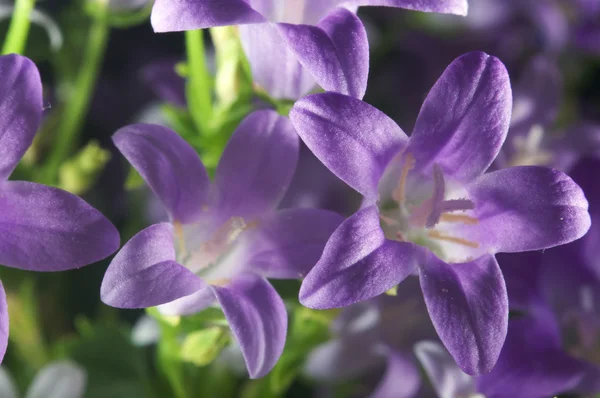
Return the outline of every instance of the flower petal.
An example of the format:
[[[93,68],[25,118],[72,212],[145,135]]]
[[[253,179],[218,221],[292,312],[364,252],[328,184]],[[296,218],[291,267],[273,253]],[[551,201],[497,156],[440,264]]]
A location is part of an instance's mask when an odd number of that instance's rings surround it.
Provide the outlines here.
[[[41,78],[35,64],[27,58],[19,55],[12,54],[0,57],[0,91],[1,95],[0,106],[0,180],[6,180],[31,144],[41,121],[44,106],[43,101]]]
[[[87,375],[84,369],[72,361],[62,360],[53,362],[41,369],[35,377],[28,389],[25,398],[78,398],[83,397],[86,389]]]
[[[524,166],[505,169],[486,174],[476,180],[466,188],[471,200],[477,205],[473,212],[479,223],[464,230],[467,239],[473,239],[492,252],[517,252],[543,249],[567,243],[579,238],[587,232],[590,226],[590,217],[588,211],[588,203],[581,189],[570,177],[559,171],[547,168],[531,166]]]
[[[269,373],[280,357],[284,348],[287,330],[287,315],[284,303],[276,291],[267,280],[259,276],[250,274],[243,274],[234,279],[227,287],[212,287],[228,321],[234,335],[240,346],[251,378],[260,378]]]
[[[415,269],[417,249],[413,244],[386,240],[379,223],[379,215],[376,206],[371,206],[359,211],[342,223],[327,242],[322,257],[305,278],[300,289],[300,302],[309,308],[322,309],[342,307],[380,295],[405,279]]]
[[[274,213],[266,219],[261,220],[256,236],[250,243],[251,248],[247,258],[254,271],[269,278],[295,279],[304,277],[318,261],[330,236],[343,221],[343,217],[333,212],[317,209],[287,209]]]
[[[509,127],[512,103],[510,81],[505,67],[499,59],[480,52],[472,52],[459,57],[450,64],[428,94],[417,119],[407,152],[412,153],[416,160],[416,168],[430,175],[433,164],[438,163],[446,175],[461,181],[469,181],[484,172],[494,160],[504,142]]]
[[[541,270],[546,267],[542,267],[542,260],[549,255],[547,252],[533,251],[527,252],[499,254],[496,257],[501,269],[507,287],[510,309],[527,312],[541,305],[545,306],[546,304],[541,295],[540,288],[540,282]]]
[[[2,283],[0,281],[0,363],[2,363],[8,345],[9,329],[9,316],[6,295],[4,288]]]
[[[446,13],[467,16],[468,6],[467,0],[350,0],[343,4],[366,6],[383,6],[396,7],[420,11]]]
[[[484,255],[473,261],[467,263],[447,264],[433,255],[420,266],[420,276],[421,286],[430,317],[442,341],[461,369],[467,374],[476,375],[487,372],[493,367],[496,362],[506,335],[508,319],[508,301],[505,284],[499,267],[494,257],[490,255]]]
[[[171,316],[181,316],[195,314],[205,309],[213,304],[216,299],[213,290],[208,286],[207,286],[200,289],[194,293],[177,299],[173,301],[158,306],[159,311],[164,315]]]
[[[366,31],[360,19],[352,12],[343,8],[338,8],[321,21],[318,26],[286,24],[278,24],[279,31],[288,46],[305,68],[310,71],[319,85],[327,91],[336,92],[361,99],[366,92],[369,67],[369,46]]]
[[[198,216],[208,197],[210,182],[208,175],[195,150],[175,132],[163,126],[146,124],[136,124],[121,128],[114,134],[113,139],[116,146],[132,165],[142,176],[152,190],[161,200],[173,218],[184,223],[194,221]]]
[[[439,398],[448,398],[476,396],[476,392],[475,379],[462,371],[457,365],[446,349],[440,344],[433,341],[421,341],[415,345],[414,350],[416,356],[423,367],[436,393]]]
[[[507,338],[497,363],[490,373],[481,376],[478,381],[478,388],[480,392],[489,397],[539,398],[553,396],[571,389],[583,378],[584,364],[580,361],[572,358],[557,347],[557,336],[547,332],[555,329],[551,326],[547,327],[543,321],[529,316],[516,319],[510,319]]]
[[[104,277],[101,288],[101,298],[104,303],[119,308],[146,308],[170,302],[174,300],[194,293],[205,286],[204,282],[189,270],[175,261],[175,250],[173,246],[173,233],[172,226],[168,223],[159,223],[151,226],[141,231],[128,241],[111,262]]]
[[[0,396],[4,398],[19,398],[18,391],[16,385],[12,376],[6,367],[0,365]]]
[[[293,177],[299,154],[299,140],[289,120],[271,110],[259,110],[249,115],[236,130],[225,149],[216,170],[215,180],[218,196],[217,202],[224,214],[250,218],[259,216],[268,211],[275,209],[285,193]]]
[[[75,195],[59,189],[29,182],[15,181],[6,181],[0,185],[0,259],[0,263],[10,267],[36,271],[61,271],[80,267],[103,259],[115,252],[119,246],[119,234],[115,227],[97,210]]]
[[[390,160],[406,146],[407,138],[403,131],[387,116],[375,108],[357,99],[336,93],[309,95],[296,103],[290,112],[290,117],[297,132],[308,147],[331,171],[353,188],[369,199],[374,200],[377,196],[377,184]]]
[[[247,1],[243,0],[155,0],[151,16],[151,22],[155,32],[168,32],[201,29],[210,27],[264,22],[266,20],[249,5]]]
[[[370,332],[368,333],[359,333],[332,340],[318,346],[309,354],[304,367],[304,373],[312,379],[319,381],[326,381],[333,382],[346,381],[378,368],[383,363],[383,358],[380,354],[376,352],[375,345],[378,341],[376,339],[376,333]]]
[[[413,362],[400,353],[392,351],[388,354],[386,370],[382,380],[378,384],[374,392],[372,393],[371,398],[387,398],[391,397],[398,398],[411,398],[416,396],[421,384],[421,380],[419,372]]]
[[[248,25],[240,26],[239,29],[241,42],[251,68],[254,82],[271,96],[276,99],[288,99],[295,100],[305,95],[315,87],[316,83],[311,73],[302,66],[279,33],[275,24],[265,23],[266,24]]]

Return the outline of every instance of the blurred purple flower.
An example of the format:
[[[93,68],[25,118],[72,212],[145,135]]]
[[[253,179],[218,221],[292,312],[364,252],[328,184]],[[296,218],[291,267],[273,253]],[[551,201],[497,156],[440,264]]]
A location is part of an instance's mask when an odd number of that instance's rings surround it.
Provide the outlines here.
[[[587,158],[578,163],[571,172],[572,177],[583,189],[590,204],[590,213],[593,222],[589,232],[582,238],[572,243],[539,253],[524,253],[499,256],[499,262],[505,276],[511,309],[527,313],[546,324],[545,329],[553,329],[557,342],[556,347],[562,347],[564,354],[579,359],[579,371],[583,376],[580,381],[568,389],[583,394],[600,393],[600,263],[598,259],[598,243],[600,235],[600,190],[597,183],[597,176],[600,169],[600,160]]]
[[[410,277],[398,288],[397,297],[383,295],[371,300],[355,304],[345,309],[332,325],[333,339],[319,346],[309,355],[304,372],[313,379],[333,382],[346,381],[352,378],[363,376],[381,368],[385,362],[385,372],[379,373],[378,382],[370,396],[384,398],[392,396],[400,398],[416,396],[421,386],[421,379],[411,354],[414,344],[421,340],[435,338],[435,331],[426,313],[425,305],[420,291],[418,278]]]
[[[463,371],[473,375],[488,372],[496,362],[506,335],[508,316],[508,304],[505,283],[494,256],[497,252],[519,252],[546,248],[570,242],[582,236],[590,226],[587,202],[580,188],[566,174],[542,167],[514,167],[490,173],[484,173],[496,157],[505,139],[509,125],[512,102],[508,74],[500,60],[483,53],[470,53],[460,57],[449,66],[427,96],[410,139],[393,121],[376,109],[357,99],[334,93],[312,95],[297,102],[290,113],[293,125],[305,143],[330,170],[364,196],[363,208],[345,221],[332,235],[320,260],[305,278],[300,291],[300,302],[308,307],[321,309],[345,306],[380,295],[417,270],[429,313],[440,338]]]
[[[254,0],[249,2],[242,0],[157,0],[152,11],[152,24],[156,32],[181,31],[227,25],[240,25],[240,34],[243,46],[250,63],[255,82],[274,98],[297,99],[311,91],[317,83],[326,90],[338,92],[360,98],[365,94],[369,63],[368,43],[365,28],[354,13],[359,6],[390,6],[425,11],[453,13],[464,15],[467,11],[467,0],[284,0]],[[277,59],[275,71],[273,59]]]
[[[59,189],[25,181],[7,181],[9,177],[31,144],[40,125],[44,107],[40,75],[34,63],[27,58],[17,55],[0,56],[0,92],[2,96],[0,103],[0,202],[2,210],[0,217],[0,264],[25,270],[45,272],[67,270],[81,267],[105,258],[117,250],[119,246],[119,234],[115,227],[98,211],[77,196]],[[8,316],[5,292],[0,283],[0,361],[4,356],[8,340]]]
[[[256,111],[243,121],[230,140],[217,167],[213,185],[195,151],[175,132],[157,125],[133,125],[122,128],[112,137],[117,147],[142,176],[167,209],[173,222],[152,225],[134,236],[120,251],[109,266],[101,288],[101,298],[107,304],[121,308],[143,308],[160,305],[165,314],[182,315],[198,312],[218,301],[243,352],[251,378],[262,377],[274,366],[283,350],[287,328],[287,317],[284,303],[265,277],[288,279],[302,278],[317,261],[329,236],[342,221],[342,217],[332,212],[315,209],[292,209],[275,211],[291,180],[297,163],[299,140],[289,120],[273,111]]]

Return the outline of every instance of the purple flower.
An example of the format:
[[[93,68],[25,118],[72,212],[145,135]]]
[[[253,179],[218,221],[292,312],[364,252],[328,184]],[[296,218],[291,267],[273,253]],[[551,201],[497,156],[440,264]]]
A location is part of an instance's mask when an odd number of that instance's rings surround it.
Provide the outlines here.
[[[34,63],[27,58],[17,55],[0,56],[0,94],[2,98],[0,104],[0,197],[0,265],[33,271],[59,271],[77,268],[104,259],[119,248],[119,234],[115,227],[98,211],[76,196],[59,189],[25,181],[7,181],[9,177],[32,142],[41,121],[44,107],[40,75]],[[4,356],[8,341],[8,316],[5,292],[0,283],[0,361]]]
[[[397,397],[402,398],[417,396],[422,384],[418,369],[412,356],[413,345],[422,339],[435,339],[435,332],[426,312],[417,277],[409,277],[398,289],[396,297],[383,295],[371,300],[348,306],[334,321],[331,328],[335,338],[319,346],[309,355],[304,372],[313,379],[332,382],[346,381],[352,378],[364,376],[381,368],[385,362],[385,370],[379,379],[370,397],[375,398]]]
[[[506,397],[517,398],[542,398],[556,395],[569,390],[581,380],[583,375],[580,361],[571,358],[562,351],[559,345],[559,338],[551,324],[542,318],[524,316],[510,320],[506,340],[496,366],[488,373],[479,377],[473,377],[466,374],[456,365],[444,347],[433,341],[419,342],[415,347],[415,353],[425,370],[439,398],[471,397],[502,398]]]
[[[240,25],[240,34],[243,46],[250,63],[255,82],[271,96],[278,99],[286,98],[297,99],[311,91],[317,83],[326,90],[338,92],[360,98],[365,94],[369,63],[368,42],[363,24],[353,12],[360,6],[390,6],[425,11],[452,13],[463,15],[467,12],[467,0],[251,0],[157,0],[154,6],[151,18],[155,31],[160,32],[189,30],[227,25]]]
[[[391,119],[362,101],[335,93],[315,94],[297,102],[290,114],[293,125],[305,143],[330,170],[364,196],[363,208],[346,220],[331,236],[318,263],[305,278],[300,291],[300,302],[311,308],[341,307],[382,294],[414,272],[418,272],[429,314],[441,339],[465,373],[478,374],[489,371],[496,362],[506,335],[508,316],[508,303],[505,284],[494,254],[500,252],[517,252],[542,249],[566,243],[582,236],[590,226],[587,202],[580,188],[566,174],[542,167],[514,167],[484,174],[499,152],[508,131],[512,103],[509,76],[500,60],[483,53],[469,53],[458,58],[449,66],[426,97],[410,140]]]
[[[593,223],[588,233],[582,238],[570,244],[554,248],[541,253],[526,253],[503,255],[498,260],[505,276],[511,309],[528,313],[531,317],[535,317],[556,335],[554,349],[559,349],[573,361],[578,359],[580,379],[576,385],[570,386],[568,390],[586,394],[600,393],[600,279],[600,264],[598,260],[598,238],[600,234],[600,193],[597,182],[597,174],[600,169],[600,162],[595,159],[585,159],[577,164],[571,173],[572,177],[583,189],[590,203],[590,212]]]
[[[255,111],[243,121],[230,140],[216,169],[215,180],[212,184],[197,154],[180,136],[165,127],[141,124],[124,127],[115,134],[113,139],[117,147],[142,176],[167,209],[172,222],[152,225],[134,236],[120,251],[109,266],[101,288],[101,298],[107,304],[121,308],[143,308],[160,305],[163,313],[183,315],[198,312],[216,302],[221,306],[243,353],[251,378],[261,377],[270,371],[282,353],[287,329],[287,317],[284,303],[265,277],[289,279],[303,277],[317,261],[328,238],[342,220],[341,216],[324,210],[300,209],[275,210],[292,179],[298,157],[299,140],[289,120],[273,111]]]

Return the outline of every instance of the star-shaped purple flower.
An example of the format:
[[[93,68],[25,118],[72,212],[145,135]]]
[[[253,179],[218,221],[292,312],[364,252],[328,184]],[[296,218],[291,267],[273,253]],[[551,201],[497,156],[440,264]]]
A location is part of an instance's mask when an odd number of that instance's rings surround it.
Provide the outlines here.
[[[505,283],[494,256],[497,252],[517,252],[542,249],[566,243],[581,237],[590,227],[588,204],[582,191],[568,176],[556,170],[532,166],[516,167],[485,173],[501,148],[508,130],[512,104],[509,77],[504,65],[496,58],[483,53],[475,52],[458,57],[446,70],[428,94],[410,138],[389,118],[376,109],[357,99],[333,93],[311,95],[297,102],[290,114],[293,125],[305,143],[330,170],[364,196],[363,207],[340,226],[332,235],[319,262],[305,278],[300,293],[300,303],[312,308],[341,307],[382,294],[412,273],[418,272],[429,314],[441,339],[461,368],[472,375],[488,372],[496,362],[506,335],[508,316],[508,303]]]
[[[105,258],[118,249],[120,237],[117,230],[102,214],[77,196],[59,189],[25,181],[7,181],[9,177],[32,142],[41,121],[44,108],[41,79],[35,64],[27,58],[17,55],[0,56],[0,155],[0,265],[33,271],[59,271],[78,268]],[[0,283],[0,362],[4,355],[8,341],[8,313],[5,293]]]
[[[156,32],[181,31],[229,25],[240,25],[240,35],[244,49],[250,63],[255,82],[274,98],[298,99],[313,89],[317,83],[327,91],[333,91],[361,98],[365,94],[369,63],[368,44],[365,28],[354,12],[360,6],[382,6],[397,7],[415,10],[466,15],[468,6],[466,0],[157,0],[152,11],[152,24]]]
[[[319,209],[290,209],[275,211],[291,180],[298,160],[299,140],[289,120],[270,110],[255,111],[243,121],[229,141],[216,170],[215,180],[212,184],[196,152],[178,135],[165,127],[141,124],[124,127],[115,134],[113,139],[117,147],[142,176],[167,209],[173,222],[154,224],[134,236],[118,253],[107,270],[101,289],[101,298],[107,304],[121,308],[143,308],[157,306],[166,314],[183,315],[198,312],[217,302],[221,307],[241,348],[251,377],[263,377],[274,366],[283,350],[287,328],[287,314],[282,300],[266,278],[291,279],[304,277],[317,261],[330,235],[344,219],[339,214]]]

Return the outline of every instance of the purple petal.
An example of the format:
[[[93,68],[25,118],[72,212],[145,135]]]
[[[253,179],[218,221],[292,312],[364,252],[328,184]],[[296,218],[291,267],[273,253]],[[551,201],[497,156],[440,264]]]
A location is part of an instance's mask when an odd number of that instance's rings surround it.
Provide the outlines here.
[[[581,362],[570,357],[560,350],[556,345],[556,336],[547,332],[554,327],[547,327],[543,321],[529,317],[510,320],[506,341],[497,364],[491,372],[480,377],[478,384],[479,391],[488,397],[539,398],[553,396],[572,388],[582,379],[584,366]]]
[[[387,367],[383,378],[378,384],[374,392],[372,393],[371,398],[387,398],[391,397],[398,398],[413,398],[417,393],[421,384],[421,380],[419,372],[412,361],[408,359],[402,354],[393,351],[388,354]]]
[[[369,66],[369,48],[366,31],[360,19],[352,12],[343,8],[339,8],[322,20],[318,26],[285,24],[279,24],[278,28],[287,45],[296,56],[301,64],[313,75],[319,85],[327,91],[332,91],[362,99],[366,91]]]
[[[290,113],[290,117],[296,130],[309,149],[336,175],[361,194],[372,200],[377,197],[377,185],[389,161],[404,148],[407,142],[407,138],[403,131],[387,116],[372,106],[354,98],[335,93],[323,93],[309,96],[295,103]]]
[[[508,301],[505,284],[499,267],[494,257],[490,255],[484,255],[473,261],[467,263],[447,264],[433,255],[420,266],[420,276],[421,286],[430,317],[442,341],[461,369],[467,374],[476,375],[487,372],[493,367],[496,362],[506,335],[508,319]]]
[[[439,398],[471,397],[476,395],[475,379],[462,371],[456,364],[446,349],[439,343],[432,341],[423,341],[415,344],[414,351],[416,356],[423,367],[436,393]]]
[[[217,26],[221,26],[263,22],[266,20],[257,12],[244,0],[156,0],[153,7],[151,17],[151,22],[155,32],[167,32],[199,29]]]
[[[376,352],[375,345],[377,342],[375,333],[360,333],[329,341],[315,348],[308,356],[304,369],[305,374],[315,380],[333,382],[346,381],[355,377],[363,375],[370,371],[378,368],[383,362],[383,358],[380,354]]]
[[[197,218],[208,198],[210,183],[208,175],[195,150],[175,132],[163,126],[146,124],[136,124],[121,128],[114,134],[113,139],[116,146],[132,165],[141,175],[153,191],[161,200],[174,220],[186,223],[193,221]]]
[[[467,15],[468,8],[468,4],[466,0],[350,0],[343,4],[346,4],[364,6],[383,6],[396,7],[420,11],[446,13],[461,15]]]
[[[476,205],[474,215],[479,221],[478,225],[471,226],[468,239],[474,239],[492,252],[516,252],[543,249],[570,242],[583,236],[590,228],[590,217],[588,213],[588,203],[581,189],[570,177],[559,171],[542,167],[524,166],[505,169],[485,174],[467,187],[471,199]]]
[[[371,206],[357,212],[343,223],[333,234],[326,245],[322,257],[305,278],[300,289],[300,302],[309,308],[322,309],[342,307],[380,295],[402,281],[414,270],[417,250],[413,244],[386,240],[379,223],[379,215],[376,206]]]
[[[10,267],[36,271],[58,271],[76,268],[104,259],[118,249],[120,242],[119,234],[115,227],[97,210],[75,195],[59,189],[29,182],[15,181],[6,181],[0,185],[0,259],[0,263]]]
[[[175,261],[176,254],[173,245],[173,231],[170,223],[159,223],[151,226],[143,230],[130,239],[117,254],[109,266],[104,277],[101,288],[101,298],[104,303],[119,308],[146,308],[170,302],[174,300],[194,293],[205,286],[204,282],[189,270]]]
[[[509,305],[512,310],[528,311],[540,305],[545,305],[540,292],[540,278],[542,267],[542,259],[550,255],[546,252],[532,251],[528,252],[499,254],[496,257],[499,264],[506,283],[509,300]]]
[[[305,95],[317,86],[314,78],[308,70],[302,67],[297,58],[287,45],[281,36],[275,24],[268,23],[264,24],[239,26],[241,42],[250,65],[255,83],[272,97],[276,99],[288,99],[295,100]]]
[[[218,202],[224,214],[251,218],[259,216],[268,211],[275,209],[285,193],[293,177],[299,154],[299,140],[289,120],[271,110],[261,110],[253,113],[244,119],[231,138],[216,169],[215,182],[218,193]]]
[[[512,119],[509,134],[511,136],[528,134],[534,125],[547,126],[555,120],[561,100],[562,90],[562,75],[555,62],[543,56],[536,56],[527,66],[514,90]]]
[[[445,174],[462,181],[469,181],[484,172],[494,160],[505,140],[510,121],[512,102],[509,76],[502,62],[496,58],[480,52],[472,52],[458,58],[450,64],[428,94],[419,114],[407,151],[413,154],[417,162],[417,168],[430,175],[432,166],[436,163],[441,166]]]
[[[215,301],[215,295],[213,291],[209,286],[206,286],[192,294],[179,298],[175,300],[158,306],[159,311],[164,315],[171,316],[181,316],[195,314],[211,306]]]
[[[185,86],[186,82],[184,78],[177,73],[175,69],[178,60],[166,59],[151,62],[142,69],[142,77],[144,81],[153,91],[160,100],[168,102],[179,107],[185,107],[187,104],[185,93]]]
[[[6,295],[2,282],[0,282],[0,365],[2,362],[8,345],[9,329],[9,316]]]
[[[256,237],[249,244],[252,248],[247,258],[254,271],[269,278],[296,279],[304,277],[318,261],[330,236],[343,221],[343,217],[333,212],[316,209],[288,209],[274,213],[266,219],[261,220]]]
[[[226,287],[212,287],[229,323],[233,334],[240,346],[251,378],[260,378],[269,373],[283,352],[287,330],[287,315],[284,303],[276,291],[267,280],[259,276],[250,274],[245,274],[236,278]]]
[[[0,92],[2,96],[0,102],[0,180],[6,180],[31,144],[41,121],[44,106],[43,102],[41,78],[35,65],[29,58],[13,54],[0,57]]]

